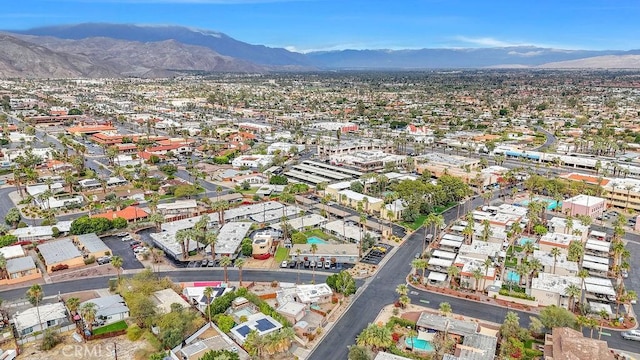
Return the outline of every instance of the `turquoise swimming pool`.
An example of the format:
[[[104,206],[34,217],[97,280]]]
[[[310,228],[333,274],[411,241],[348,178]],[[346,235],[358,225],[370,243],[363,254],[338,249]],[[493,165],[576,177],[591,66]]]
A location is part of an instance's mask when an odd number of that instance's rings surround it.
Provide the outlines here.
[[[520,282],[521,276],[516,272],[512,270],[509,270],[507,273],[506,280],[509,281],[519,284]]]
[[[425,340],[419,339],[416,337],[407,337],[406,339],[405,337],[405,342],[406,346],[410,348],[413,346],[414,351],[415,350],[429,352],[435,350],[430,342]]]
[[[547,199],[537,198],[537,197],[532,200],[537,201],[542,201],[547,203],[547,210],[553,210],[557,208],[562,206],[562,203],[552,199]],[[521,207],[522,206],[527,207],[530,202],[529,200],[524,200],[520,202]]]
[[[518,243],[519,243],[520,246],[523,246],[528,243],[534,243],[533,239],[524,237],[520,238]]]
[[[308,238],[307,239],[307,244],[326,244],[328,243],[324,240],[320,238],[313,236]]]

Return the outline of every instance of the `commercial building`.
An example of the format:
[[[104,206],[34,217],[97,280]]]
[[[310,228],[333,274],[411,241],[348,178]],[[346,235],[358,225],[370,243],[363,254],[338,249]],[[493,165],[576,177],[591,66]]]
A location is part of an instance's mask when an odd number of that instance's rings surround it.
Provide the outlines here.
[[[72,239],[67,238],[55,241],[46,242],[37,246],[39,252],[43,258],[48,272],[52,272],[58,266],[65,265],[70,268],[83,266],[84,264],[83,256],[73,243]]]
[[[157,211],[165,217],[165,219],[174,220],[186,218],[198,215],[198,207],[196,199],[187,199],[185,200],[178,200],[171,203],[162,203],[157,205]]]
[[[360,202],[364,211],[368,213],[371,212],[379,212],[384,204],[384,200],[379,198],[373,197],[356,192],[349,189],[345,189],[338,192],[337,201],[342,204],[351,207],[356,208]]]
[[[338,131],[338,130],[342,133],[354,132],[358,131],[358,125],[354,123],[348,122],[315,122],[310,125],[312,128],[325,130],[328,131]]]
[[[609,206],[621,209],[640,211],[640,179],[624,178],[609,179],[611,180],[605,185],[603,185],[603,192],[602,196],[606,199]]]
[[[574,216],[588,216],[592,218],[596,218],[602,216],[602,215],[606,209],[606,200],[603,198],[581,194],[568,199],[567,199],[562,202],[562,213]]]
[[[248,168],[257,168],[267,166],[273,162],[274,156],[272,155],[242,155],[237,157],[232,160],[232,166],[235,168],[247,167]]]
[[[571,307],[569,303],[569,296],[566,295],[566,290],[568,286],[573,285],[580,287],[581,285],[581,279],[575,276],[565,275],[560,275],[544,272],[539,272],[538,277],[531,279],[531,294],[536,300],[539,306],[549,306],[553,305],[567,309]]]
[[[346,154],[336,154],[330,156],[330,162],[334,165],[345,165],[350,166],[360,171],[367,172],[379,171],[390,165],[394,168],[401,168],[405,166],[408,158],[406,155],[400,155],[388,153],[378,150],[372,150],[370,151],[359,151]]]
[[[201,216],[198,216],[190,218],[167,222],[161,224],[161,232],[157,233],[151,233],[150,236],[156,246],[160,248],[169,256],[177,260],[181,260],[183,255],[182,249],[181,245],[177,242],[175,237],[177,232],[180,230],[193,228],[198,221],[200,220]],[[190,241],[186,250],[189,252],[197,249],[198,244],[194,241]],[[212,222],[208,225],[211,226],[216,223]]]
[[[290,252],[295,259],[302,262],[305,258],[311,261],[319,261],[322,259],[336,263],[347,264],[354,264],[357,262],[359,255],[358,244],[330,244],[316,244],[317,248],[314,254],[311,250],[311,244],[294,244]],[[298,250],[300,250],[300,256],[296,255]]]
[[[242,241],[247,235],[253,222],[228,222],[220,228],[215,246],[216,256],[227,256],[234,257]]]
[[[365,235],[367,235],[374,239],[380,239],[380,234],[367,230],[363,231],[361,227],[354,222],[341,220],[336,220],[322,225],[322,228],[330,234],[332,234],[347,241],[355,243],[359,243],[362,237],[363,239]]]
[[[270,144],[267,148],[267,154],[271,155],[277,152],[281,154],[288,154],[294,152],[298,153],[304,150],[304,145],[300,145],[296,144],[281,142],[275,142]]]
[[[392,153],[394,149],[393,143],[377,139],[351,139],[349,140],[343,140],[336,142],[332,140],[328,142],[320,142],[317,147],[317,155],[320,157],[325,159],[335,155],[347,154],[362,151],[368,151],[379,150],[388,153]]]

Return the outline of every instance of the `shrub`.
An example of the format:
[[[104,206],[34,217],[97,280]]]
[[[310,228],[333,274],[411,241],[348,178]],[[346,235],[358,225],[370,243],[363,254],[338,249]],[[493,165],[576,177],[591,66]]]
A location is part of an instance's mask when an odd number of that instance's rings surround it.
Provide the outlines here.
[[[139,339],[141,339],[140,338],[144,332],[137,324],[133,324],[127,328],[127,338],[131,341],[135,341]]]
[[[55,226],[53,227],[52,228],[52,236],[58,238],[56,237],[60,236],[60,231],[57,226],[56,228]]]
[[[84,259],[84,264],[87,265],[95,263],[96,260],[94,256],[90,256],[90,257]]]
[[[65,270],[69,268],[69,265],[65,264],[58,264],[60,265],[53,266],[51,269],[52,272],[63,270]]]
[[[502,289],[499,292],[500,295],[512,297],[521,299],[530,300],[535,300],[535,297],[530,296],[524,293],[516,292],[509,292],[508,290]]]
[[[18,223],[17,228],[25,228],[29,226],[23,221],[22,221]]]
[[[59,344],[61,340],[58,334],[56,333],[51,329],[46,329],[44,332],[41,345],[41,350],[47,351],[54,348],[57,344]]]

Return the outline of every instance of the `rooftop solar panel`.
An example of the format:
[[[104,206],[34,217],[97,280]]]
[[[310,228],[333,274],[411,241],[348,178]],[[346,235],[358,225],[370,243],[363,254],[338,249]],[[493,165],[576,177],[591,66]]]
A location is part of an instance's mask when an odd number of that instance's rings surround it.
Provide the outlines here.
[[[260,319],[256,321],[256,327],[259,331],[264,332],[276,327],[276,325],[271,322],[267,319]]]
[[[246,337],[251,330],[247,325],[240,327],[236,329],[237,332],[244,337]]]

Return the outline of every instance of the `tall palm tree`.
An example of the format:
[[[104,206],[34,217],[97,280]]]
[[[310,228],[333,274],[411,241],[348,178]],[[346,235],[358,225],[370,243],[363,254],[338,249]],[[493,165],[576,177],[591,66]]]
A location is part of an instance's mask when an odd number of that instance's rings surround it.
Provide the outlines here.
[[[581,293],[580,297],[579,306],[583,304],[585,300],[585,279],[590,276],[589,272],[585,269],[578,270],[577,277],[581,279],[581,283],[580,287]]]
[[[189,235],[188,233],[188,229],[182,229],[177,231],[175,237],[175,241],[181,246],[182,256],[183,260],[186,260],[188,256],[188,253],[186,245],[186,239]]]
[[[41,328],[42,324],[39,308],[39,305],[42,300],[44,296],[44,292],[42,288],[39,284],[34,284],[27,290],[26,295],[27,300],[36,308],[37,315],[38,319],[38,323]]]
[[[235,261],[234,265],[238,268],[239,276],[239,286],[242,287],[242,271],[244,266],[246,262],[244,258],[237,258]]]
[[[557,257],[561,254],[561,252],[559,248],[555,247],[551,249],[551,252],[550,252],[554,259],[553,266],[553,274],[557,273],[556,272]]]
[[[425,276],[426,268],[428,267],[428,263],[426,259],[418,258],[420,259],[415,259],[411,261],[411,266],[417,270],[421,270],[422,271],[421,280],[423,281]]]
[[[93,322],[95,321],[97,312],[97,308],[96,304],[91,302],[87,302],[82,305],[79,310],[85,324],[86,325],[88,325],[90,331],[92,331],[93,327]]]
[[[8,276],[4,275],[6,274],[7,261],[3,253],[0,253],[0,279],[3,279]]]
[[[216,255],[215,250],[215,245],[217,241],[218,234],[215,232],[210,231],[206,233],[204,238],[205,246],[208,245],[210,246],[210,250],[212,258],[213,259],[215,260]]]
[[[214,292],[213,288],[209,286],[208,286],[204,289],[203,294],[207,299],[207,305],[208,303],[207,309],[207,313],[209,321],[210,324],[212,322],[211,315],[211,311],[209,308],[209,307],[211,304],[211,300],[213,296],[213,292]]]
[[[580,296],[581,292],[582,292],[580,287],[578,285],[574,284],[569,284],[565,289],[565,295],[569,297],[569,309],[570,311],[574,311],[575,307],[575,299]]]
[[[488,272],[489,268],[493,266],[493,261],[489,258],[487,258],[483,263],[483,265],[485,269],[485,277],[483,283],[483,289],[486,289],[486,280],[488,277]]]
[[[224,282],[227,283],[228,283],[228,274],[227,267],[231,265],[233,261],[232,260],[229,256],[222,256],[220,260],[220,266],[224,267],[223,268],[224,274]]]
[[[314,261],[315,259],[315,255],[318,249],[318,248],[317,244],[311,244],[310,250],[314,257]],[[316,284],[315,283],[315,270],[317,266],[317,263],[315,267],[313,267],[312,278],[312,283]]]
[[[460,268],[454,265],[447,267],[447,273],[449,277],[450,281],[450,286],[453,287],[455,282],[455,278],[460,274]]]
[[[300,282],[300,271],[301,261],[300,257],[302,252],[300,248],[298,248],[295,250],[296,256],[297,276],[297,282],[295,283],[299,284]]]
[[[123,258],[120,256],[116,255],[112,257],[111,261],[111,265],[116,269],[117,275],[118,283],[120,283],[120,273],[122,269],[123,265]]]
[[[475,291],[478,292],[480,281],[483,277],[483,274],[481,269],[479,268],[475,268],[472,273],[472,275],[475,281]]]

